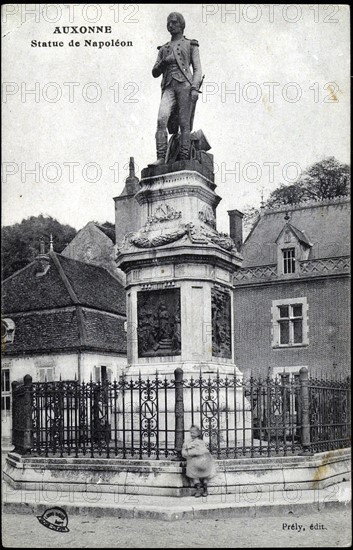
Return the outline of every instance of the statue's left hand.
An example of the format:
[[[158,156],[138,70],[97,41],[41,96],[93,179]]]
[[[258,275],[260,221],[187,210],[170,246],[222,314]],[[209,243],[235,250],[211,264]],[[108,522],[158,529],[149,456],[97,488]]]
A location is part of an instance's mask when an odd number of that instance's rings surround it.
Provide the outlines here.
[[[197,90],[193,89],[191,91],[191,100],[192,102],[196,102],[198,99],[199,94]]]

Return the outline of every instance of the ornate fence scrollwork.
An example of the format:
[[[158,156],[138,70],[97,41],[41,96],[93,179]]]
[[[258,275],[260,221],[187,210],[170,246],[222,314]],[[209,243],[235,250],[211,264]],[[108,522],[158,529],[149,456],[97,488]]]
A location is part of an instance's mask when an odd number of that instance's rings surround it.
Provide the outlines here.
[[[216,458],[229,458],[267,456],[282,456],[307,452],[318,452],[350,446],[350,380],[328,380],[309,378],[307,368],[302,368],[298,376],[284,374],[275,378],[245,380],[236,374],[220,377],[217,371],[185,379],[181,369],[175,370],[175,378],[157,375],[145,378],[141,374],[133,379],[123,375],[117,381],[104,383],[69,381],[47,382],[33,382],[28,375],[23,386],[13,382],[13,443],[17,452],[48,456],[75,456],[164,459],[169,458],[179,459],[183,440],[192,423],[198,425],[211,452]]]
[[[220,383],[219,374],[214,381],[210,378],[203,380],[200,372],[200,395],[201,425],[201,430],[205,438],[207,438],[209,443],[209,449],[211,453],[217,452],[218,444],[218,438],[220,434],[219,417],[219,385]]]
[[[142,453],[147,455],[147,457],[156,456],[158,455],[158,380],[150,380],[149,377],[144,385],[142,381],[141,374],[139,379],[141,392],[140,420],[141,426]]]

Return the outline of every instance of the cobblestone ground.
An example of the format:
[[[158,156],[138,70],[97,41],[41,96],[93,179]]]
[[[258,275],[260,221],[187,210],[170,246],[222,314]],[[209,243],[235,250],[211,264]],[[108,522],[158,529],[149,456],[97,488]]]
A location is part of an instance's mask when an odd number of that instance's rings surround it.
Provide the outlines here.
[[[2,524],[2,542],[5,547],[38,548],[176,548],[213,548],[328,547],[349,547],[351,543],[351,516],[350,509],[341,509],[305,514],[293,514],[275,517],[184,520],[170,522],[144,519],[95,518],[73,515],[69,518],[69,533],[54,532],[41,525],[35,516],[27,515],[4,514]],[[309,529],[320,524],[324,529]]]

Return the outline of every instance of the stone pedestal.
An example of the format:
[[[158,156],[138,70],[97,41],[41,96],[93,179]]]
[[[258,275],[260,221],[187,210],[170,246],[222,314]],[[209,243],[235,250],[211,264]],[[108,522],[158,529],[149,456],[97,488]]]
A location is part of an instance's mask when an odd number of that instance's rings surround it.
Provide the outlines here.
[[[230,238],[217,232],[215,211],[220,199],[214,191],[215,186],[212,180],[196,170],[186,169],[179,171],[143,178],[140,183],[141,188],[135,196],[140,205],[143,225],[139,231],[128,235],[117,254],[117,264],[127,275],[128,374],[140,370],[146,375],[155,373],[157,368],[160,373],[167,374],[179,366],[198,376],[200,368],[208,372],[216,372],[217,368],[228,367],[234,370],[234,350],[232,330],[233,310],[232,276],[241,263],[241,258]]]
[[[195,161],[175,162],[168,173],[166,166],[149,168],[142,171],[141,187],[135,196],[141,208],[141,218],[143,225],[139,231],[127,235],[117,254],[117,266],[126,273],[127,311],[127,341],[128,359],[127,376],[154,376],[156,372],[168,378],[173,378],[175,368],[182,367],[185,378],[204,376],[233,376],[235,371],[240,380],[243,375],[234,363],[233,304],[232,280],[234,272],[240,267],[242,259],[233,242],[227,235],[221,234],[216,230],[216,208],[221,199],[216,193],[212,174]],[[242,413],[248,406],[247,400],[239,411],[237,422],[238,428],[245,423],[250,427],[250,418]],[[236,399],[239,404],[244,402],[240,389]],[[186,402],[191,399],[185,391]]]

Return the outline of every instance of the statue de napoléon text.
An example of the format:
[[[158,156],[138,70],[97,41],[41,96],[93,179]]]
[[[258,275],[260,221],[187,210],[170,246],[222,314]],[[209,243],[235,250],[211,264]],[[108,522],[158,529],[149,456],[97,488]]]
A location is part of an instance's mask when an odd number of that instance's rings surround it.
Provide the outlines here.
[[[129,47],[133,46],[132,41],[128,40],[111,39],[109,40],[100,40],[84,39],[83,45],[79,40],[72,39],[67,45],[71,47],[79,47],[82,45],[86,47],[94,47],[100,49],[104,47]],[[112,28],[109,26],[65,26],[63,27],[55,27],[53,34],[98,34],[103,33],[107,34],[112,32]],[[61,40],[51,40],[47,41],[31,40],[31,47],[64,47],[65,43]]]

